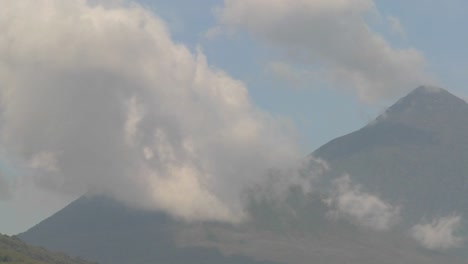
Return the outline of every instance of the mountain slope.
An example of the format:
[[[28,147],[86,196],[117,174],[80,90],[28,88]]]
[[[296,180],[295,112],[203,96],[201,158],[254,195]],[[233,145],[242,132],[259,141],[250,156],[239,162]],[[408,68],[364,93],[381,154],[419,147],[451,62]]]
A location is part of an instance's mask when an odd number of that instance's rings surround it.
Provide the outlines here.
[[[75,256],[79,256],[109,264],[128,263],[137,264],[142,263],[193,263],[208,264],[212,263],[245,264],[272,264],[276,262],[258,261],[250,258],[232,254],[224,256],[218,249],[194,246],[182,247],[176,244],[174,233],[181,225],[164,214],[146,212],[135,209],[128,208],[110,199],[99,197],[82,197],[54,215],[20,236],[24,240],[36,245],[41,245],[48,248],[63,251]]]
[[[445,90],[420,87],[400,100],[372,123],[357,131],[331,141],[312,154],[327,161],[332,169],[330,176],[335,177],[348,173],[356,183],[363,185],[369,192],[378,194],[384,199],[394,204],[402,205],[405,222],[410,225],[424,218],[430,218],[454,214],[466,214],[468,210],[468,104]]]
[[[284,214],[283,210],[274,213],[269,204],[262,204],[260,208],[256,208],[257,212],[272,221],[279,220],[280,224],[275,224],[265,228],[265,220],[259,220],[256,227],[250,223],[242,226],[234,226],[212,223],[186,224],[173,220],[161,213],[150,213],[127,208],[111,200],[100,197],[82,197],[61,211],[20,236],[30,243],[44,246],[51,249],[64,251],[70,254],[96,260],[104,264],[175,263],[257,264],[286,263],[296,264],[315,263],[336,264],[340,263],[363,264],[394,264],[396,259],[401,263],[421,264],[462,263],[455,258],[442,253],[436,253],[421,249],[418,245],[404,236],[397,234],[372,232],[367,230],[360,230],[347,223],[328,221],[320,208],[324,206],[290,199],[290,209],[294,208],[302,211],[308,208],[313,219],[305,217],[297,221]],[[307,228],[295,228],[301,225],[306,226],[315,222],[315,226]]]
[[[26,264],[90,264],[92,263],[79,259],[74,259],[67,256],[63,254],[49,252],[42,248],[30,246],[24,243],[16,237],[11,237],[3,235],[0,235],[0,263],[11,264],[17,264],[21,263]]]

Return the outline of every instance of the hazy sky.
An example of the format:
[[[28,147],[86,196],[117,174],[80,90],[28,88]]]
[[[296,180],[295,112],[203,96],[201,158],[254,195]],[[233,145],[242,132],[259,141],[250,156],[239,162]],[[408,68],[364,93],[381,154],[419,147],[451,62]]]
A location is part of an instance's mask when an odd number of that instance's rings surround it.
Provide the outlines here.
[[[236,195],[249,181],[249,175],[274,166],[289,167],[295,158],[305,155],[329,140],[354,130],[368,123],[399,97],[421,84],[439,85],[462,97],[468,97],[467,37],[461,31],[467,22],[468,2],[459,0],[436,1],[362,0],[170,0],[141,0],[142,9],[127,3],[120,7],[122,1],[69,1],[73,4],[61,4],[57,1],[19,1],[18,5],[2,0],[0,6],[0,59],[0,83],[3,115],[0,190],[0,233],[14,234],[25,230],[59,209],[83,192],[112,194],[124,202],[152,210],[163,210],[182,218],[238,221],[232,214],[240,216]],[[187,192],[187,201],[170,195],[167,189]],[[102,84],[112,85],[116,89],[100,89]],[[175,92],[168,92],[168,87],[181,87]]]

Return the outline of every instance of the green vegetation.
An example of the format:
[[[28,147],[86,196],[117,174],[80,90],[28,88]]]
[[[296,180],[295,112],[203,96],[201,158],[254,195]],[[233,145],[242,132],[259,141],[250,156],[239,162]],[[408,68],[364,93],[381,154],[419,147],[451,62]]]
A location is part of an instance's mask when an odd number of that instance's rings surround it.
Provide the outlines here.
[[[16,237],[11,237],[4,235],[0,235],[0,264],[69,264],[91,264],[91,262],[83,261],[85,260],[71,258],[63,254],[59,253],[52,253],[42,248],[30,246],[26,244]]]

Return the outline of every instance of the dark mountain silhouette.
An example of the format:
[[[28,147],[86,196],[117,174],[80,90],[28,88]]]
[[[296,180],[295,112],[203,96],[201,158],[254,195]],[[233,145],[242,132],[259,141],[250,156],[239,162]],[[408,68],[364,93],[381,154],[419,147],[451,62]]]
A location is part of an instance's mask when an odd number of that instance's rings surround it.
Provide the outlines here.
[[[183,263],[318,263],[382,264],[407,263],[415,264],[464,263],[463,249],[445,250],[426,250],[410,236],[407,230],[422,219],[458,213],[463,216],[467,210],[466,188],[468,148],[468,105],[462,100],[441,89],[420,87],[401,99],[373,122],[360,130],[331,141],[312,154],[329,162],[331,169],[323,180],[329,182],[347,172],[355,183],[362,185],[364,190],[402,208],[402,222],[395,230],[378,232],[357,226],[345,220],[330,220],[326,202],[327,192],[307,194],[297,187],[291,187],[285,199],[280,202],[270,199],[251,200],[248,207],[253,219],[239,226],[215,223],[185,223],[179,222],[161,213],[147,212],[127,208],[112,200],[101,197],[82,197],[46,220],[19,236],[24,240],[37,245],[98,261],[104,264]]]
[[[82,197],[19,237],[34,244],[69,253],[75,256],[84,256],[102,263],[130,263],[134,264],[143,263],[197,263],[202,264],[219,263],[238,264],[242,263],[249,264],[272,264],[276,262],[259,261],[239,255],[232,255],[226,256],[222,254],[216,248],[196,247],[179,247],[175,240],[175,230],[179,224],[163,213],[150,213],[126,207],[110,199],[102,197]]]

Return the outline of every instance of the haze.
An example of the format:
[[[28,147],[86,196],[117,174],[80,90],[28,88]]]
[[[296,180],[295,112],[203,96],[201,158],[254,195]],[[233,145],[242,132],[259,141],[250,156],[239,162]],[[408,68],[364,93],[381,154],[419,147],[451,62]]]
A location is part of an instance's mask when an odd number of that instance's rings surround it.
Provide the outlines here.
[[[269,261],[276,263],[304,263],[309,260],[324,263],[390,261],[396,256],[409,263],[443,262],[458,263],[467,259],[466,248],[468,167],[464,165],[468,152],[468,107],[465,101],[467,89],[466,37],[462,33],[467,3],[455,1],[313,0],[210,0],[203,1],[127,0],[0,0],[0,233],[19,236],[26,242],[104,263],[119,261],[144,263],[166,259],[182,263],[196,256],[214,256],[210,260],[230,263],[240,256],[253,261]],[[137,260],[138,251],[118,237],[132,238],[141,232],[146,246],[157,244],[166,251]],[[101,232],[115,233],[116,238],[100,241],[90,223]],[[130,234],[126,235],[105,225],[121,221]],[[128,259],[115,257],[111,252],[128,249]],[[146,230],[163,230],[164,236],[152,235]],[[91,245],[84,237],[95,241],[96,252],[86,247]],[[360,251],[372,245],[376,248],[369,255]],[[303,253],[277,254],[279,248],[291,248],[285,251]],[[71,216],[89,216],[87,224]],[[215,250],[198,254],[199,247]],[[116,242],[115,248],[99,248]],[[134,221],[147,223],[135,228]],[[187,247],[195,251],[177,251]]]

